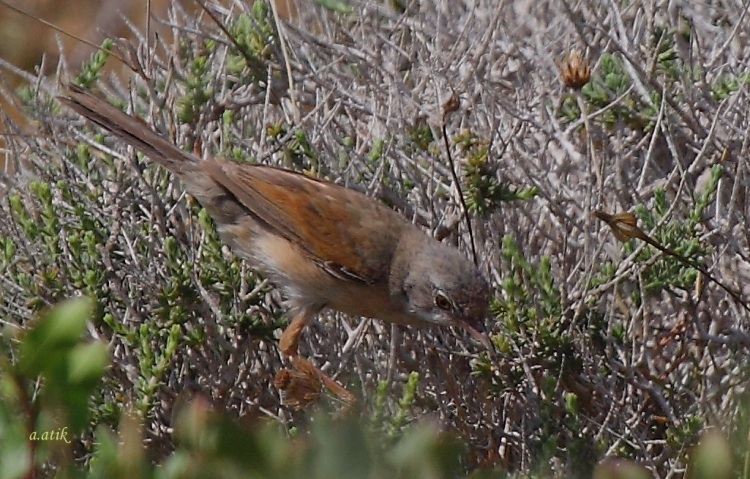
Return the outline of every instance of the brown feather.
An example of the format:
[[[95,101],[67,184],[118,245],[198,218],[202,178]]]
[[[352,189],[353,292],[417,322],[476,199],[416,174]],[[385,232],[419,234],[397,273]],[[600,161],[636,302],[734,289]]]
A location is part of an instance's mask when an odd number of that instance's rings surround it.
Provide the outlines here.
[[[331,272],[373,283],[386,277],[393,252],[393,246],[401,235],[403,220],[397,213],[356,191],[285,170],[267,166],[254,166],[217,159],[206,166],[211,177],[229,191],[264,225],[272,232],[295,244],[323,267],[335,270]],[[361,254],[351,254],[354,250]],[[394,238],[386,241],[384,237]]]

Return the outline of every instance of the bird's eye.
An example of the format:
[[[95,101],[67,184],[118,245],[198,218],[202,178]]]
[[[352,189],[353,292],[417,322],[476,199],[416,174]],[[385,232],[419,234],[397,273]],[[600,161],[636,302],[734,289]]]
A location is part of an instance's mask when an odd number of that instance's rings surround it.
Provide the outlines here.
[[[435,305],[439,308],[446,311],[451,311],[453,308],[452,304],[448,298],[442,293],[437,293],[434,299]]]

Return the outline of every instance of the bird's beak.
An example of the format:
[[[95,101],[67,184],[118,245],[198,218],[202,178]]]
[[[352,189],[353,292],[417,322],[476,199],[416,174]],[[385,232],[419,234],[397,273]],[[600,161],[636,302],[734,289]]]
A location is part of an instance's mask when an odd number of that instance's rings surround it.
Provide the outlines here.
[[[494,346],[489,336],[486,331],[483,321],[476,321],[471,323],[462,321],[461,326],[468,331],[471,336],[486,348],[489,352],[495,352]]]

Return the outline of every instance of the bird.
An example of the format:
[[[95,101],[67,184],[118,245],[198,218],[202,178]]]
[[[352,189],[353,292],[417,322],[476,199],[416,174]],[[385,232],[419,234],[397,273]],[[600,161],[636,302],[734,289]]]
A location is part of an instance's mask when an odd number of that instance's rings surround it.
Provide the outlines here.
[[[305,374],[320,374],[311,384],[319,381],[348,403],[356,399],[344,388],[298,355],[298,344],[304,327],[325,308],[356,317],[372,318],[395,324],[417,326],[437,325],[463,328],[486,349],[494,350],[485,326],[490,292],[488,283],[477,267],[464,254],[428,235],[399,213],[377,200],[355,190],[287,169],[211,156],[202,158],[181,149],[137,117],[128,114],[80,86],[69,84],[58,98],[64,104],[173,173],[213,219],[220,237],[235,253],[268,278],[282,291],[290,322],[280,336],[278,347]]]

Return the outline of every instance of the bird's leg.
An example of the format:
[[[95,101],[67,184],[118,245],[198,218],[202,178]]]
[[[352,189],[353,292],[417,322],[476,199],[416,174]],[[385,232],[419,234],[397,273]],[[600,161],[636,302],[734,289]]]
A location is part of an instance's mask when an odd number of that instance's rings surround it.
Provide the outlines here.
[[[325,387],[337,397],[348,405],[353,405],[356,401],[355,396],[311,363],[298,355],[298,344],[302,331],[309,321],[322,309],[318,307],[303,307],[296,312],[291,322],[283,332],[279,342],[279,348],[284,355],[290,357],[295,370],[298,374],[294,376],[297,383],[303,381],[306,376],[310,374],[315,374]],[[287,384],[280,388],[285,391],[292,391],[300,384]],[[314,378],[307,378],[307,383],[314,384]]]
[[[303,307],[298,310],[290,323],[283,332],[279,342],[279,349],[286,355],[292,357],[297,355],[298,342],[302,331],[309,321],[314,316],[320,311],[319,307],[312,308],[310,307]]]

